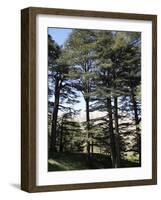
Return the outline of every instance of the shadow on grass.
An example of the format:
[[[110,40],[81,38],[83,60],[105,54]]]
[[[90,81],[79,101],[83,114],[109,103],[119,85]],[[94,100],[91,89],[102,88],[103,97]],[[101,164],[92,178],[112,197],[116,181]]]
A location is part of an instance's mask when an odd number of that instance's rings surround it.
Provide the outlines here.
[[[112,168],[112,165],[110,156],[99,154],[94,153],[90,160],[88,160],[87,155],[86,153],[54,153],[53,155],[49,155],[48,164],[48,171],[60,171],[75,170],[94,169],[101,169]],[[137,163],[126,160],[121,160],[121,168],[134,167],[139,167],[139,165]]]

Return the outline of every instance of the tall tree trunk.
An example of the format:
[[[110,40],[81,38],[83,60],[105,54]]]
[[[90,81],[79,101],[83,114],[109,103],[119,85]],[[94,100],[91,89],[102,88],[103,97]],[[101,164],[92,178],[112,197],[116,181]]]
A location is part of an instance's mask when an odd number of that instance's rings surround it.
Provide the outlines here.
[[[107,109],[109,120],[109,127],[110,137],[110,141],[111,155],[112,167],[114,168],[118,167],[116,165],[116,155],[115,144],[115,140],[113,130],[113,124],[112,113],[111,98],[112,97],[108,98],[107,99]]]
[[[94,150],[94,142],[92,140],[91,149],[91,153],[93,156]]]
[[[56,134],[57,130],[57,124],[58,112],[59,104],[60,92],[62,81],[60,79],[56,79],[55,84],[55,95],[54,93],[55,99],[53,111],[52,120],[52,128],[51,135],[50,150],[51,154],[53,152],[56,152],[57,151],[56,146],[57,132]]]
[[[86,107],[86,115],[87,131],[87,154],[89,162],[91,161],[91,147],[90,140],[91,136],[89,132],[90,128],[90,120],[89,109],[89,105],[90,97],[88,96],[90,92],[90,85],[89,81],[90,83],[89,78],[87,81],[86,79],[84,83],[85,85],[85,93],[88,95],[83,97],[85,97]],[[84,71],[85,73],[89,72],[89,70],[91,66],[90,62],[89,64],[89,59],[88,61],[84,63]]]
[[[137,103],[135,97],[134,91],[132,87],[131,94],[131,96],[133,107],[135,119],[136,130],[138,135],[138,144],[139,158],[139,163],[141,166],[141,136],[139,126],[139,119],[138,114]]]
[[[118,116],[118,102],[117,97],[114,97],[114,113],[115,127],[115,141],[116,155],[116,163],[117,167],[120,167],[120,138],[119,131]]]
[[[62,122],[60,134],[60,141],[59,152],[63,152],[63,119]]]
[[[134,114],[135,118],[135,120],[136,130],[138,127],[139,121],[137,109],[137,101],[136,103],[134,92],[132,88],[131,93],[131,97],[133,105]]]
[[[90,147],[90,133],[89,135],[90,124],[88,123],[90,123],[89,108],[89,97],[86,97],[85,101],[86,103],[86,115],[87,129],[87,149],[88,159],[90,160],[91,155],[89,154],[91,154]]]

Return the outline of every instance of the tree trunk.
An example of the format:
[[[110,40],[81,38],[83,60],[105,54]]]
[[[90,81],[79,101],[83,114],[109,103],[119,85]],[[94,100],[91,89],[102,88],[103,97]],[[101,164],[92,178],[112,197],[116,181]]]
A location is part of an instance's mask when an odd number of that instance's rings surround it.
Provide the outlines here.
[[[117,168],[120,167],[120,138],[119,131],[118,116],[118,104],[117,97],[114,97],[114,113],[115,127],[115,141],[116,155],[116,162]]]
[[[110,141],[111,155],[112,167],[115,168],[116,168],[116,157],[115,144],[115,140],[113,130],[113,124],[112,113],[111,98],[107,98],[107,108],[109,120],[109,125]]]
[[[91,153],[93,156],[94,150],[94,144],[92,140],[91,149]]]
[[[139,159],[139,163],[141,167],[141,136],[139,126],[139,120],[137,108],[137,103],[135,97],[135,95],[133,89],[131,91],[131,96],[133,107],[135,119],[136,130],[138,135],[138,145]]]
[[[134,113],[135,119],[136,130],[138,128],[139,120],[137,110],[137,101],[136,103],[134,92],[132,88],[131,93],[131,95],[133,106]]]
[[[90,136],[89,132],[90,126],[89,121],[90,123],[89,109],[89,97],[86,97],[85,102],[86,100],[86,115],[87,129],[87,149],[88,159],[90,160],[91,155],[90,146],[91,146],[90,143]]]
[[[57,129],[57,124],[58,112],[59,104],[60,92],[62,81],[60,79],[56,79],[55,84],[55,99],[53,111],[52,124],[51,138],[50,149],[51,154],[52,152],[56,152],[57,151],[56,147]]]
[[[62,122],[60,134],[60,141],[59,152],[63,152],[63,120]]]

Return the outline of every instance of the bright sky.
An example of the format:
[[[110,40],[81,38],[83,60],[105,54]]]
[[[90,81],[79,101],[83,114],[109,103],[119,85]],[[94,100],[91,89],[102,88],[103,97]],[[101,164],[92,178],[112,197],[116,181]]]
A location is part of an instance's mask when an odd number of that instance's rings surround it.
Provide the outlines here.
[[[61,46],[62,45],[63,45],[66,40],[71,32],[72,32],[72,29],[62,28],[48,28],[48,34],[50,34],[57,44]],[[72,107],[77,110],[78,108],[78,110],[81,109],[81,112],[85,112],[85,103],[83,95],[80,93],[79,101],[81,102],[76,104]]]
[[[64,28],[66,29],[62,28],[48,28],[48,35],[49,33],[52,37],[56,42],[56,43],[60,45],[60,46],[64,44],[65,41],[69,35],[72,31],[72,29],[70,29]]]

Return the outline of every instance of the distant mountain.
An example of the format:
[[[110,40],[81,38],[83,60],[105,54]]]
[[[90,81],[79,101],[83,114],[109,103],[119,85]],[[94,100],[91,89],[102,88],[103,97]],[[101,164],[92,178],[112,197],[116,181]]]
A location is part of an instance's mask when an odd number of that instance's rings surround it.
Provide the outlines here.
[[[95,112],[90,112],[90,119],[93,119],[105,116],[106,114],[106,112],[94,111]],[[86,113],[87,112],[84,111],[80,112],[80,114],[74,117],[76,118],[74,120],[81,122],[87,121],[86,120]]]

